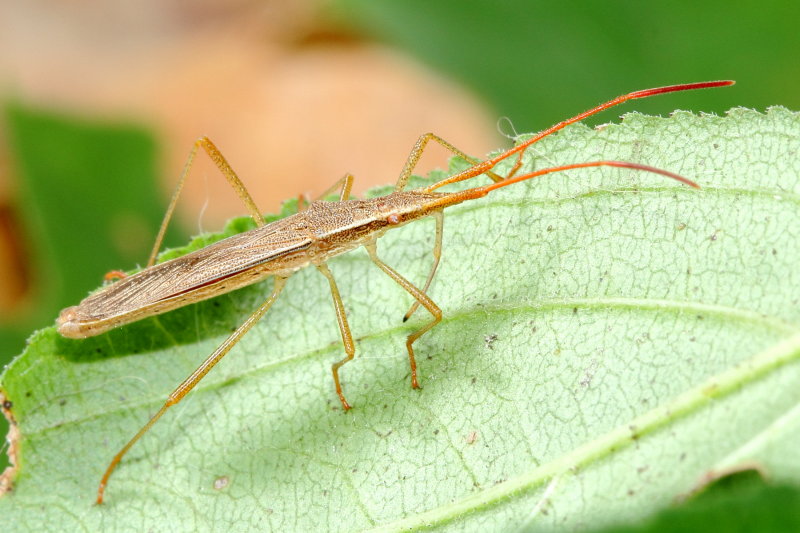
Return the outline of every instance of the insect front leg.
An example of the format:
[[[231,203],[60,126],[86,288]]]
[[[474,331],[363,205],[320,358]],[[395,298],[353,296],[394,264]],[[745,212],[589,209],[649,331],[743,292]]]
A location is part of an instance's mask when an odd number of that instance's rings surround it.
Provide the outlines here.
[[[437,211],[432,214],[436,221],[436,231],[433,251],[434,261],[422,291],[423,293],[427,294],[429,288],[440,261],[442,245],[443,227],[444,214],[443,211]],[[420,305],[419,300],[416,300],[410,308],[403,318],[403,322],[408,320]]]
[[[435,141],[454,154],[464,159],[473,165],[477,165],[480,161],[468,155],[440,137],[432,133],[427,133],[420,136],[412,149],[396,184],[395,191],[399,191],[403,190],[415,167],[421,158],[424,151],[429,141]],[[491,171],[485,172],[495,183],[505,179]]]
[[[340,367],[353,359],[355,354],[355,347],[351,332],[347,321],[345,309],[337,286],[332,274],[326,264],[323,263],[316,266],[329,282],[336,315],[343,342],[346,357],[332,365],[332,372],[334,380],[336,392],[345,411],[349,410],[351,407],[345,398],[341,386],[338,372]]]
[[[422,291],[408,281],[396,271],[381,260],[377,254],[377,243],[373,242],[365,245],[370,257],[375,264],[415,298],[424,307],[433,315],[433,320],[408,336],[406,343],[411,371],[412,388],[419,388],[416,367],[416,363],[413,348],[413,343],[434,326],[441,321],[442,315],[441,309]]]

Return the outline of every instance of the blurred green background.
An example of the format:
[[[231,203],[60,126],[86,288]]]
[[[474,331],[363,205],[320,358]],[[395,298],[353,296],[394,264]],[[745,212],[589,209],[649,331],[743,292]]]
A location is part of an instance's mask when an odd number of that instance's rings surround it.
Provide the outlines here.
[[[119,2],[90,2],[67,13],[42,3],[0,6],[0,88],[4,111],[0,139],[0,276],[4,281],[0,315],[0,362],[6,364],[23,349],[25,338],[35,329],[52,324],[60,308],[77,303],[110,269],[128,269],[145,260],[182,157],[197,135],[223,136],[241,159],[267,145],[288,157],[287,165],[333,157],[387,161],[399,171],[416,135],[403,134],[403,149],[380,150],[396,132],[396,115],[416,111],[419,121],[403,126],[414,132],[449,130],[444,137],[478,157],[508,141],[499,134],[512,134],[512,126],[493,122],[506,116],[518,133],[538,130],[630,90],[694,81],[736,79],[734,88],[678,94],[628,105],[592,120],[594,124],[611,121],[627,110],[663,115],[677,108],[719,113],[737,105],[762,110],[773,104],[800,110],[800,31],[800,3],[772,1],[757,4],[721,2],[556,2],[465,0],[430,1],[347,0],[299,2],[290,9],[278,2],[207,2],[191,6],[176,2],[144,2],[135,17]],[[290,108],[298,133],[284,126],[275,137],[261,136],[253,125],[269,121],[240,94],[251,86],[272,99],[263,106]],[[320,72],[340,77],[367,94],[380,79],[368,76],[370,69],[397,91],[391,104],[359,110],[353,91],[320,82]],[[455,120],[451,128],[426,122],[447,99],[447,86],[457,87],[453,100],[467,99],[467,113],[479,117],[465,126]],[[320,128],[327,115],[305,106],[309,93],[351,119],[332,125],[335,136]],[[268,165],[251,179],[287,183],[292,195],[306,190],[289,171]],[[312,167],[297,174],[319,174],[318,191],[352,168],[340,164],[334,169]],[[376,146],[352,141],[347,128],[357,127],[364,115]],[[189,213],[168,240],[174,245],[198,229]],[[438,100],[425,101],[427,92],[409,88],[445,80]],[[402,86],[386,73],[409,71],[409,63],[417,64]],[[269,91],[291,76],[297,81],[277,97]],[[373,67],[354,69],[352,61],[363,52]],[[202,109],[219,121],[197,122],[193,109]],[[209,79],[223,88],[205,99]],[[255,197],[271,207],[281,198]],[[377,183],[391,182],[393,174],[374,177]],[[170,127],[150,119],[170,116]],[[479,139],[461,144],[461,136]],[[242,116],[229,125],[221,121]]]

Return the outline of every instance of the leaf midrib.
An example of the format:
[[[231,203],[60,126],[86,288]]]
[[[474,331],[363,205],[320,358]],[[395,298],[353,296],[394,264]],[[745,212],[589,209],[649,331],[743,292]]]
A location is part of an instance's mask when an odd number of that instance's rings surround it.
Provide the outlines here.
[[[800,334],[796,334],[759,353],[734,367],[714,375],[663,404],[556,458],[523,474],[492,486],[480,492],[471,494],[461,499],[370,530],[371,533],[416,530],[425,529],[444,524],[470,513],[488,508],[515,494],[524,492],[543,484],[548,480],[565,473],[574,471],[594,461],[620,451],[643,436],[656,431],[670,422],[687,416],[712,400],[734,392],[746,384],[764,377],[787,364],[800,359]]]

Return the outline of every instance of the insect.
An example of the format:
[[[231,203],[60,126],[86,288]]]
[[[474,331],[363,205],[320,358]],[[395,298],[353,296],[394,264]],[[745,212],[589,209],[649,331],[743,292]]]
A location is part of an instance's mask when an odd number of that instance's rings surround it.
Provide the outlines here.
[[[113,328],[228,292],[270,277],[274,278],[273,289],[266,301],[242,324],[188,377],[170,394],[164,404],[112,459],[99,484],[96,502],[101,505],[111,475],[130,448],[158,421],[168,408],[178,403],[266,313],[276,300],[292,273],[309,265],[315,266],[328,280],[346,357],[331,366],[336,393],[345,411],[350,409],[339,380],[339,368],[354,358],[355,348],[338,287],[326,263],[330,258],[363,245],[373,262],[415,299],[404,318],[404,322],[422,305],[433,318],[408,336],[406,342],[413,388],[419,387],[413,344],[441,320],[442,311],[427,294],[441,257],[444,208],[484,196],[499,188],[547,174],[573,169],[606,166],[633,169],[659,174],[698,188],[693,181],[668,171],[636,163],[619,161],[597,161],[568,164],[517,175],[526,149],[541,139],[571,124],[626,101],[671,92],[732,85],[734,81],[713,81],[670,86],[637,91],[620,96],[551,127],[509,150],[483,161],[472,158],[431,132],[421,136],[411,151],[392,193],[373,199],[349,199],[354,176],[347,174],[327,192],[339,191],[339,202],[315,201],[294,215],[266,224],[249,193],[222,155],[208,138],[202,137],[195,142],[162,223],[146,268],[130,277],[116,271],[107,276],[119,280],[84,299],[79,305],[63,309],[57,321],[59,334],[72,338],[84,338],[100,334]],[[243,201],[257,225],[255,229],[230,237],[178,258],[155,264],[157,254],[183,185],[199,148],[204,149]],[[386,231],[426,216],[432,216],[436,222],[432,267],[422,288],[416,287],[378,257],[376,242]],[[437,142],[473,165],[467,169],[426,187],[405,191],[405,186],[429,141]],[[486,174],[493,183],[456,192],[437,192],[441,187],[476,177]],[[504,177],[492,171],[498,163],[516,155],[516,161]]]

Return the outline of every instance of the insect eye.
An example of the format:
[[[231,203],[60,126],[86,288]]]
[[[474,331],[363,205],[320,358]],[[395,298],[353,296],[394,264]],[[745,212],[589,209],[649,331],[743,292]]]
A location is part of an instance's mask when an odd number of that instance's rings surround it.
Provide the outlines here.
[[[392,225],[395,225],[400,223],[400,219],[399,215],[395,214],[392,214],[387,217],[387,222]]]

